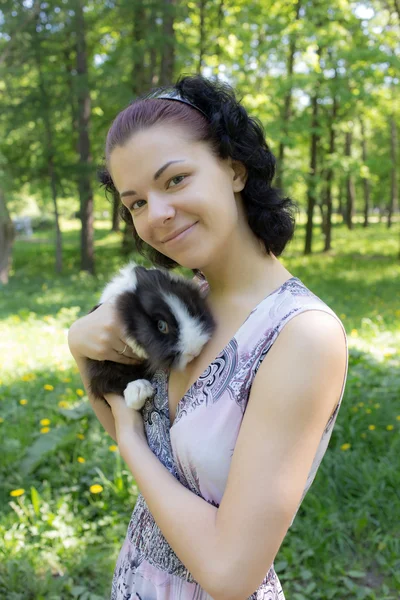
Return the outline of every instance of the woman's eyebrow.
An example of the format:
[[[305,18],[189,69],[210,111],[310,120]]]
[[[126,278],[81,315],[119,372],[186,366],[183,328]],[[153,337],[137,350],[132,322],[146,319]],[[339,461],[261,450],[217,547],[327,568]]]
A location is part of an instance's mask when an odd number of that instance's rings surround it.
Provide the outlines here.
[[[181,159],[182,160],[173,160],[166,163],[154,174],[153,180],[156,181],[162,174],[167,168],[168,166],[172,164],[181,162],[185,162],[185,161]],[[125,191],[120,194],[120,198],[127,196],[136,195],[137,195],[137,192],[132,190],[127,190],[129,191]]]

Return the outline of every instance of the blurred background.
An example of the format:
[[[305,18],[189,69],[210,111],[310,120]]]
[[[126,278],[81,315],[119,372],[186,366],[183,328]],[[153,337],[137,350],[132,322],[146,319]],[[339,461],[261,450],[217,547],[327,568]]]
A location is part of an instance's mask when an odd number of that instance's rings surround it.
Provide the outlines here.
[[[9,599],[109,599],[112,573],[138,491],[115,446],[93,415],[67,345],[68,327],[95,304],[108,278],[130,258],[148,266],[136,253],[111,197],[107,199],[95,175],[103,162],[106,133],[117,113],[138,96],[155,86],[172,84],[179,75],[199,73],[233,84],[244,106],[264,124],[267,141],[278,160],[275,183],[301,207],[294,238],[281,258],[283,264],[337,313],[346,327],[351,355],[347,387],[330,445],[314,482],[276,557],[275,567],[288,600],[362,599],[397,600],[400,596],[400,367],[400,216],[399,212],[400,46],[400,0],[353,1],[231,0],[47,0],[0,0],[0,435],[4,445],[0,463],[0,597]]]

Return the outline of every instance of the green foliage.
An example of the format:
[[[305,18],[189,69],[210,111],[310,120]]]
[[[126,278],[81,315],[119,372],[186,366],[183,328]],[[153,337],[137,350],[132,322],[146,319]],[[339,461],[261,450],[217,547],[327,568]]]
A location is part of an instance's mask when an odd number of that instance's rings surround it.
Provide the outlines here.
[[[46,457],[49,453],[54,452],[59,448],[71,442],[75,437],[73,429],[66,427],[59,427],[49,432],[46,436],[42,435],[36,439],[32,445],[27,448],[26,456],[19,465],[19,469],[22,476],[25,476],[32,472]]]

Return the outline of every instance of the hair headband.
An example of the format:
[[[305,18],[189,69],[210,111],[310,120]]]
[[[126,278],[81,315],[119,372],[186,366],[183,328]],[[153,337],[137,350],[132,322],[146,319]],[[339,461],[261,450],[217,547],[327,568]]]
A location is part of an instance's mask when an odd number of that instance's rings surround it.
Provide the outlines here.
[[[189,101],[181,97],[178,91],[174,90],[173,90],[169,93],[164,93],[161,95],[150,96],[150,98],[155,99],[164,99],[178,101],[186,104],[194,108],[200,112],[208,119],[208,117],[204,111]]]

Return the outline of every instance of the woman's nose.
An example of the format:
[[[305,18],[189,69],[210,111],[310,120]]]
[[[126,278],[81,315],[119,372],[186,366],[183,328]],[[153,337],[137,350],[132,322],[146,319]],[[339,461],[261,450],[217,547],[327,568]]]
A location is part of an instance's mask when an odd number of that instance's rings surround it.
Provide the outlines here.
[[[173,217],[175,214],[175,209],[167,197],[165,196],[162,197],[153,195],[152,197],[148,197],[148,224],[152,227],[158,227],[163,225],[166,219]]]

